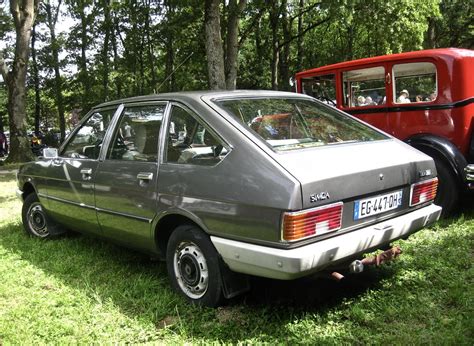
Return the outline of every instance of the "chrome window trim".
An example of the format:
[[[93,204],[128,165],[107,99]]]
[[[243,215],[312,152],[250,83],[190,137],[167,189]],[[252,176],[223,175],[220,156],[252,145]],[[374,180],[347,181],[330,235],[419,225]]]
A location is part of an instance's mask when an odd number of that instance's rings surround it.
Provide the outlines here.
[[[103,156],[100,156],[100,161],[124,161],[120,160],[107,158],[107,154],[111,145],[113,145],[114,134],[118,131],[118,125],[122,119],[124,110],[126,109],[138,107],[155,106],[161,104],[165,106],[163,118],[160,128],[159,136],[158,141],[157,156],[160,156],[160,152],[162,131],[163,125],[166,118],[166,113],[169,106],[169,101],[163,100],[159,100],[155,101],[140,102],[126,103],[122,103],[119,108],[120,108],[120,112],[118,115],[114,115],[114,122],[108,126],[113,127],[114,130],[111,131],[106,147],[107,147],[104,151]],[[103,149],[105,146],[103,144]]]
[[[68,158],[63,156],[63,152],[65,148],[69,143],[85,122],[87,122],[92,115],[97,112],[101,111],[105,111],[115,109],[115,111],[112,116],[111,121],[107,130],[106,135],[112,125],[113,120],[117,115],[117,113],[122,105],[123,104],[117,105],[109,106],[101,108],[94,108],[89,111],[80,121],[70,133],[63,142],[60,146],[58,150],[58,156],[62,158]],[[95,160],[93,159],[87,158],[87,160]],[[100,152],[99,157],[100,159]]]
[[[199,123],[223,144],[227,151],[226,156],[229,155],[233,148],[223,137],[214,130],[212,126],[201,117],[196,111],[185,105],[175,101],[171,101],[169,107],[166,120],[165,133],[163,145],[163,151],[159,161],[160,164],[181,165],[202,166],[211,167],[215,167],[225,160],[224,156],[219,162],[214,165],[202,165],[186,163],[168,162],[164,160],[168,146],[167,140],[169,133],[168,134],[169,123],[171,116],[171,110],[173,106],[179,107],[185,111],[194,119]]]

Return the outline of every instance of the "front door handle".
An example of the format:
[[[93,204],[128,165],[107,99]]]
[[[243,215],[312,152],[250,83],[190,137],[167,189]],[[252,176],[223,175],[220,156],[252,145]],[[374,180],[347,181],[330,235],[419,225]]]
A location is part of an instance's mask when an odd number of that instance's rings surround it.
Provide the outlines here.
[[[139,172],[141,173],[137,174],[137,178],[138,180],[147,181],[151,181],[153,178],[153,173],[147,172]]]
[[[80,172],[82,175],[82,179],[85,180],[89,180],[91,179],[92,169],[88,168],[89,169],[81,169]]]
[[[52,161],[52,165],[54,166],[58,166],[62,165],[63,161],[61,158],[54,158]]]

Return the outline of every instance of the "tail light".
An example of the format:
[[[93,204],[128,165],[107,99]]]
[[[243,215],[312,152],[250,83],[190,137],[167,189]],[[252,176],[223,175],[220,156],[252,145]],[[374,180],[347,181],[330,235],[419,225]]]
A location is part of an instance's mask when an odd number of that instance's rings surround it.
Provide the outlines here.
[[[342,202],[336,203],[320,207],[297,212],[286,212],[283,214],[282,229],[282,239],[286,241],[294,241],[306,238],[308,237],[321,235],[330,232],[338,230],[341,228],[343,204]]]
[[[411,186],[410,201],[410,206],[414,206],[423,203],[434,200],[436,196],[438,184],[438,178],[434,178],[432,179],[416,183]]]

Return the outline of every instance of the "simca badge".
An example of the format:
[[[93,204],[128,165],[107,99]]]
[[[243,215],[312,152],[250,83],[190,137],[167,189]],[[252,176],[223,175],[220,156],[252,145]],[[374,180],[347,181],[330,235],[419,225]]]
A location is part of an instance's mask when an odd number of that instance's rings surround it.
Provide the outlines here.
[[[318,201],[325,200],[330,198],[330,196],[328,192],[321,192],[317,194],[311,194],[310,197],[310,202],[313,203],[317,202]]]

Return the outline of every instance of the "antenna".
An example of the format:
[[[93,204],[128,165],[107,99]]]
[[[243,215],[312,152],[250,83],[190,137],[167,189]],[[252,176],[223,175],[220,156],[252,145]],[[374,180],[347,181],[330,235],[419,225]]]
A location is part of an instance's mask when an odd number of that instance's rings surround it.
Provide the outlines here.
[[[191,52],[178,66],[174,69],[173,70],[159,86],[157,87],[156,92],[157,93],[158,93],[162,85],[180,68],[194,53],[195,52]]]

